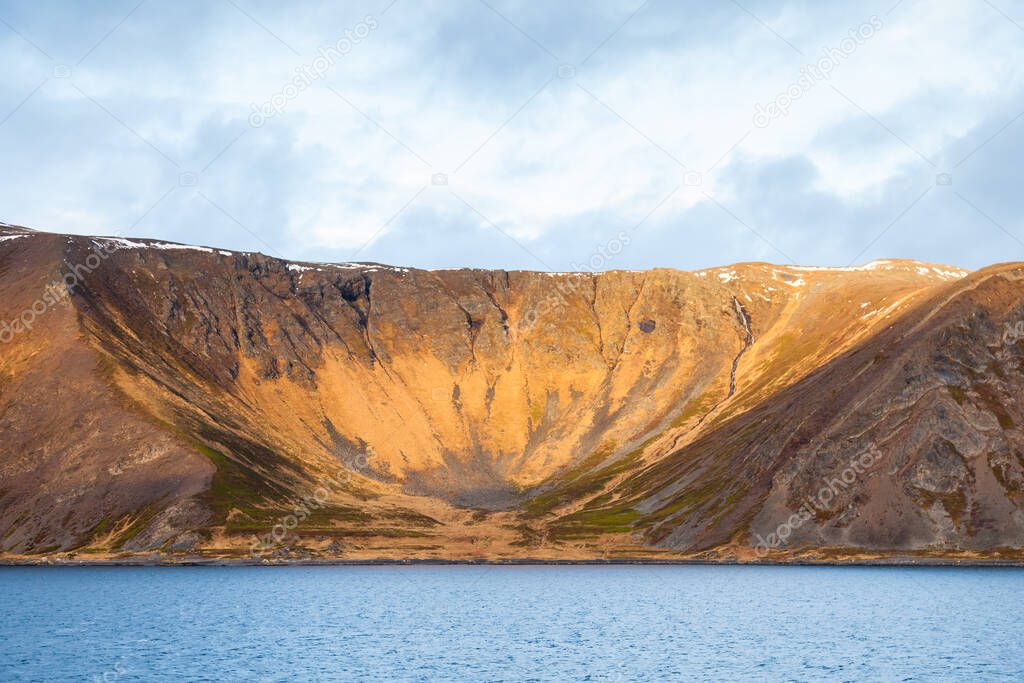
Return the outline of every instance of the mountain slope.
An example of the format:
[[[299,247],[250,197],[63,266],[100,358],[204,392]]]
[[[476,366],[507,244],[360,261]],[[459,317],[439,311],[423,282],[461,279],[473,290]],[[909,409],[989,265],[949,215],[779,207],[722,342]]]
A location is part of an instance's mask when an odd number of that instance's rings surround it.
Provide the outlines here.
[[[750,264],[690,273],[668,270],[574,274],[464,270],[434,272],[366,264],[299,264],[263,256],[139,240],[62,236],[0,226],[0,398],[0,552],[9,557],[57,552],[95,558],[160,551],[164,556],[494,559],[624,557],[821,558],[936,554],[945,557],[1019,557],[1022,544],[1021,368],[1016,321],[1024,319],[1019,265],[1004,265],[973,273],[909,261],[883,261],[845,270]],[[838,477],[826,504],[818,494]]]

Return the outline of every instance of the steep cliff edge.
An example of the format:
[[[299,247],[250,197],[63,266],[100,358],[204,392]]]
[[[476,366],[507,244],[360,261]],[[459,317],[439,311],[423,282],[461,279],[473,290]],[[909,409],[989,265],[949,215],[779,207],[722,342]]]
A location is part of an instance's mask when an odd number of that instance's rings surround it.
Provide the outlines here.
[[[426,271],[369,264],[305,264],[263,256],[139,240],[54,235],[0,227],[0,488],[0,552],[9,557],[58,553],[96,558],[160,552],[164,557],[509,558],[675,557],[809,559],[906,555],[1019,559],[1024,541],[1021,389],[1024,306],[1021,265],[1003,265],[973,273],[909,261],[883,261],[844,270],[748,264],[708,270],[553,274],[474,270]]]

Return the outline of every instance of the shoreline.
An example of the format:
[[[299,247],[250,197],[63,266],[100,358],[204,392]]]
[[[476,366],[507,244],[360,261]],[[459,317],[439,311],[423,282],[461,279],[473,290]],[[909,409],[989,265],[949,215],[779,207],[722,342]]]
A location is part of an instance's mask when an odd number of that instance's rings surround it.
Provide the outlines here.
[[[288,567],[374,567],[403,566],[492,566],[500,567],[557,566],[706,566],[751,567],[863,567],[898,568],[1024,568],[1024,560],[994,560],[923,558],[870,559],[841,561],[831,560],[756,561],[681,559],[656,560],[652,559],[545,560],[541,559],[477,560],[411,559],[369,559],[365,560],[299,559],[263,560],[220,558],[129,558],[104,560],[48,559],[0,559],[0,568],[25,567],[55,568],[62,567]]]

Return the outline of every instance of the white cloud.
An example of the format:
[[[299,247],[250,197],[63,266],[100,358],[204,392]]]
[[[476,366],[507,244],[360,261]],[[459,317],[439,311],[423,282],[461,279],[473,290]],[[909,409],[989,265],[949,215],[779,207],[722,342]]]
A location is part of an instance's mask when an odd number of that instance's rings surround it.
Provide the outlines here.
[[[262,28],[230,8],[219,7],[191,20],[140,10],[74,73],[73,81],[52,81],[0,130],[0,136],[25,172],[5,174],[7,219],[47,227],[90,232],[127,225],[183,171],[198,171],[240,131],[245,135],[201,176],[200,188],[231,215],[231,221],[209,206],[209,221],[244,224],[237,246],[259,248],[248,233],[269,234],[303,254],[356,248],[400,229],[409,214],[395,215],[408,202],[451,224],[498,228],[540,250],[569,224],[588,235],[594,222],[628,226],[638,222],[678,187],[653,220],[678,224],[697,207],[710,208],[706,192],[744,216],[759,215],[736,172],[795,158],[806,158],[817,173],[806,190],[855,216],[864,206],[880,206],[907,176],[930,178],[956,160],[948,155],[1000,111],[1020,100],[1024,44],[1016,27],[985,5],[964,0],[906,2],[886,18],[891,3],[822,8],[806,3],[760,4],[754,11],[794,47],[736,8],[712,7],[701,17],[651,2],[571,79],[554,78],[558,64],[540,48],[481,5],[399,3],[378,19],[381,25],[331,69],[327,78],[290,100],[262,129],[245,129],[250,109],[281,90],[301,67],[379,5],[352,6],[340,16],[325,2],[300,15],[266,4],[252,9],[262,23],[301,53],[298,57]],[[534,4],[495,5],[542,37],[558,55],[586,55],[636,7],[607,2],[575,27],[552,7],[550,21]],[[754,105],[769,102],[798,78],[801,70],[874,14],[884,17],[884,26],[766,128],[753,125]],[[5,62],[15,65],[1,87],[6,100],[17,101],[51,68],[9,36],[0,46]],[[193,209],[177,205],[140,226],[166,238],[202,240]],[[73,127],[49,142],[32,116]],[[686,187],[681,163],[703,173],[700,187]],[[72,83],[93,96],[126,125],[84,100]],[[448,188],[430,185],[433,173],[449,174]],[[173,169],[140,136],[181,164]],[[366,115],[357,112],[327,87],[334,88]],[[733,261],[747,257],[739,239]],[[185,30],[198,22],[204,30],[192,36]],[[44,41],[58,44],[62,27]],[[764,228],[785,238],[785,227]],[[932,169],[914,149],[936,163]]]

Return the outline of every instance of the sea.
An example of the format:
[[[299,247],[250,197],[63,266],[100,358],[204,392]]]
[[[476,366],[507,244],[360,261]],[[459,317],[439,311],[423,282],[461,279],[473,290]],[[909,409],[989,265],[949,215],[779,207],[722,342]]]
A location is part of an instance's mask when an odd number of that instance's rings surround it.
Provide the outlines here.
[[[0,567],[0,681],[942,681],[1024,681],[1024,569],[988,568],[733,566],[419,566],[155,567]]]

